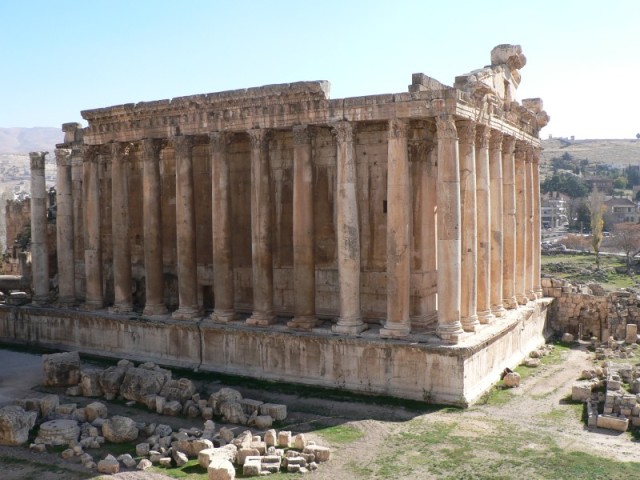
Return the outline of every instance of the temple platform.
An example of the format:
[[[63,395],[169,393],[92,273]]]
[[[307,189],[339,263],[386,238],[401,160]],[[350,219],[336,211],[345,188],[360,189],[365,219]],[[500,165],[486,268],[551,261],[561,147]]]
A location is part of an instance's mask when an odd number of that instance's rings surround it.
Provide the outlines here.
[[[169,367],[178,367],[292,383],[342,389],[360,393],[389,396],[465,407],[473,404],[497,381],[505,367],[515,368],[532,350],[545,342],[547,309],[552,299],[544,298],[509,312],[489,325],[481,325],[477,333],[465,333],[457,345],[447,345],[430,332],[416,333],[402,339],[380,339],[379,326],[374,325],[357,336],[332,334],[330,322],[309,332],[294,331],[286,327],[286,321],[266,327],[249,326],[242,321],[220,324],[205,321],[183,321],[121,315],[102,310],[92,312],[32,306],[0,306],[0,342],[65,350],[76,350],[82,353],[117,359],[124,358],[139,362],[150,361]]]

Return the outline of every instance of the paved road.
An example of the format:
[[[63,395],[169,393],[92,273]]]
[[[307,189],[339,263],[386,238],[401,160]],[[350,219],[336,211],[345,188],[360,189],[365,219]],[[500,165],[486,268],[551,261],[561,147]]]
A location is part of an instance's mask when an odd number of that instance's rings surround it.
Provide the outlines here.
[[[7,350],[0,348],[0,406],[8,404],[14,399],[32,396],[30,392],[32,388],[38,386],[42,381],[42,357],[40,353],[34,354]]]

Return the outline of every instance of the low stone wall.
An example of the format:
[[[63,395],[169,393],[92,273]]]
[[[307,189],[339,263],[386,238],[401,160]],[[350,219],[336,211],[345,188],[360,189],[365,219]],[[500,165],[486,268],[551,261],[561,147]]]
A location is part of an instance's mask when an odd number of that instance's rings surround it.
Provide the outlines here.
[[[568,332],[577,336],[588,337],[596,337],[605,341],[610,335],[618,339],[625,339],[626,325],[630,323],[640,325],[640,312],[637,295],[626,291],[621,291],[608,293],[597,284],[581,285],[574,285],[565,280],[553,278],[542,278],[543,293],[545,297],[551,297],[557,299],[549,306],[549,326],[556,333],[563,333]]]
[[[18,307],[0,306],[0,342],[29,344],[102,356],[154,362],[160,364],[271,380],[342,389],[361,393],[378,394],[430,402],[467,406],[478,400],[484,392],[499,380],[500,373],[507,367],[513,368],[534,349],[544,342],[548,299],[542,299],[513,311],[489,325],[483,325],[476,334],[465,334],[458,345],[446,345],[434,335],[416,334],[405,340],[380,339],[376,328],[366,331],[359,337],[333,335],[330,329],[317,329],[312,332],[296,332],[279,325],[264,329],[248,326],[241,321],[226,325],[170,320],[149,320],[98,312],[87,312],[26,306]]]

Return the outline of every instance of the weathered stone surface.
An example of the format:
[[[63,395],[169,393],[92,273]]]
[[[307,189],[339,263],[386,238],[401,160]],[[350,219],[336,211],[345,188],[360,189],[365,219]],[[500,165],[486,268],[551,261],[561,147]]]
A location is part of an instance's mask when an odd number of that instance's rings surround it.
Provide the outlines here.
[[[80,373],[81,369],[79,352],[65,352],[47,355],[43,355],[43,360],[44,378],[43,383],[47,386],[68,386],[77,385],[80,381]]]
[[[85,407],[85,414],[87,422],[92,422],[98,418],[107,418],[108,412],[106,405],[100,402],[92,402]]]
[[[145,442],[136,445],[136,456],[141,457],[143,457],[149,455],[150,448],[150,444]]]
[[[99,473],[114,474],[119,473],[120,469],[120,465],[116,458],[111,455],[107,455],[104,459],[99,461],[97,465],[97,469]]]
[[[577,382],[572,385],[572,401],[586,401],[590,400],[591,396],[593,383],[590,381],[580,381],[582,382]]]
[[[77,441],[80,434],[80,427],[77,421],[69,419],[56,419],[41,424],[36,439],[36,443],[42,443],[48,445],[66,445],[75,444]]]
[[[86,397],[99,397],[103,395],[102,386],[101,388],[100,381],[104,371],[103,369],[86,369],[81,371],[81,376],[80,383],[82,395]]]
[[[274,429],[270,429],[264,433],[264,441],[267,447],[277,446],[277,440],[278,438],[275,430]]]
[[[34,427],[37,417],[37,413],[33,411],[26,412],[22,407],[16,406],[5,406],[0,409],[0,445],[6,445],[13,446],[22,445],[26,443],[28,439],[29,431]]]
[[[153,465],[153,463],[148,459],[144,458],[142,459],[141,459],[136,468],[138,470],[144,471],[150,469]]]
[[[43,418],[47,418],[59,405],[59,399],[58,395],[53,394],[49,394],[40,398],[40,414]]]
[[[290,446],[291,442],[291,431],[280,431],[278,434],[278,446],[282,448],[287,448]]]
[[[573,343],[574,341],[575,340],[573,335],[567,332],[562,335],[562,342],[569,343]]]
[[[210,396],[209,400],[209,404],[213,409],[215,414],[220,415],[222,414],[222,406],[227,403],[239,403],[242,399],[242,395],[237,390],[225,387],[214,393]]]
[[[102,427],[103,435],[107,441],[114,443],[122,443],[135,441],[138,437],[139,433],[136,423],[133,419],[122,416],[115,416],[105,421]]]
[[[597,420],[597,427],[602,428],[614,430],[624,432],[628,429],[629,421],[627,418],[611,415],[598,415]]]
[[[172,452],[172,456],[177,466],[180,467],[184,466],[188,461],[188,457],[184,453],[177,450],[173,450]]]
[[[226,402],[221,405],[220,412],[223,418],[226,422],[244,425],[247,423],[247,417],[244,412],[240,404],[235,402]]]
[[[214,458],[223,459],[228,461],[232,463],[236,462],[238,450],[235,445],[229,444],[219,448],[214,448],[201,450],[198,454],[198,462],[204,469],[212,462]]]
[[[158,395],[164,396],[169,401],[177,401],[184,405],[187,400],[190,400],[196,392],[196,388],[192,381],[188,379],[182,378],[178,380],[172,379],[168,379],[161,389]]]
[[[503,382],[505,386],[511,388],[518,387],[520,384],[520,379],[521,379],[520,375],[516,372],[508,372],[503,379]]]
[[[119,394],[121,385],[125,377],[127,370],[133,366],[129,363],[128,363],[105,369],[99,381],[101,387],[107,400],[112,400]]]
[[[260,415],[268,415],[272,417],[276,421],[281,421],[286,419],[287,415],[287,410],[286,405],[278,404],[267,403],[260,405]]]
[[[169,416],[177,416],[181,414],[182,410],[182,405],[177,401],[172,401],[165,403],[165,404],[162,411],[163,414]]]
[[[129,468],[133,468],[136,466],[136,462],[131,455],[129,453],[121,455],[116,459],[120,462],[126,467]]]
[[[315,454],[315,462],[322,462],[329,461],[331,456],[331,452],[329,448],[317,445],[308,445],[302,452],[309,454]]]
[[[236,477],[235,473],[235,469],[232,463],[225,459],[221,458],[214,458],[208,466],[207,468],[208,474],[208,480],[234,480]]]
[[[256,416],[254,411],[254,416],[251,417],[247,423],[248,425],[260,430],[264,430],[270,428],[273,423],[273,418],[268,415],[258,415]]]
[[[243,464],[243,476],[248,477],[257,476],[261,476],[262,467],[261,456],[247,456]]]
[[[120,388],[120,394],[127,399],[143,403],[147,396],[152,395],[157,395],[161,390],[167,380],[170,379],[171,374],[169,371],[161,369],[147,369],[134,367],[127,370]]]
[[[307,442],[304,434],[297,434],[294,438],[293,444],[293,448],[297,450],[303,451],[306,446],[307,446]]]

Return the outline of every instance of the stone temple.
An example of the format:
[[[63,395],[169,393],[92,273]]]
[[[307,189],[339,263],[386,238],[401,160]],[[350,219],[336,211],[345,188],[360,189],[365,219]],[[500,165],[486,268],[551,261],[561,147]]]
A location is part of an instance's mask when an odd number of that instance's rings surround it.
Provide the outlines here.
[[[414,74],[408,92],[331,100],[327,81],[300,82],[114,106],[81,112],[88,125],[64,124],[65,142],[57,147],[57,266],[49,266],[43,152],[32,153],[32,237],[33,303],[24,306],[0,306],[0,340],[246,376],[468,406],[498,380],[501,370],[515,365],[544,339],[547,304],[540,285],[539,130],[549,121],[540,99],[515,100],[526,60],[519,45],[499,45],[492,50],[490,65],[455,78],[453,88],[422,74]]]

